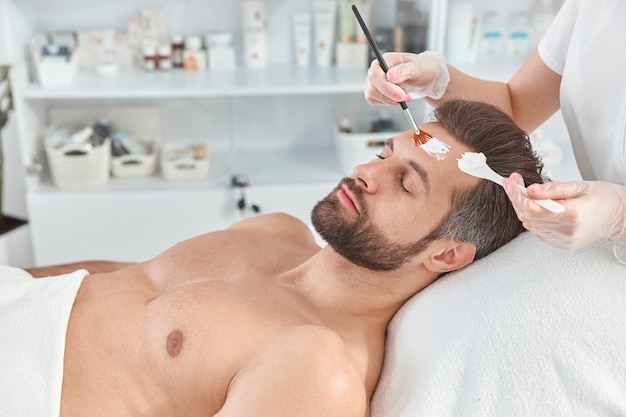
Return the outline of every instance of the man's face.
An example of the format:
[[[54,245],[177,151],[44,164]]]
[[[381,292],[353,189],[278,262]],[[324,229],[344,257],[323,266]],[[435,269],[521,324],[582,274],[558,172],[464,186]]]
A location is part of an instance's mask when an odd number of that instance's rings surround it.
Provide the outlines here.
[[[422,239],[439,226],[451,209],[453,193],[476,186],[479,180],[463,173],[457,168],[457,159],[470,149],[461,145],[436,123],[427,123],[422,125],[427,132],[451,146],[450,151],[445,159],[438,160],[413,143],[412,132],[406,132],[389,140],[377,158],[366,164],[356,166],[350,178],[344,178],[334,190],[313,208],[312,221],[317,231],[335,251],[353,263],[372,270],[389,271],[397,269],[423,250],[427,244]]]

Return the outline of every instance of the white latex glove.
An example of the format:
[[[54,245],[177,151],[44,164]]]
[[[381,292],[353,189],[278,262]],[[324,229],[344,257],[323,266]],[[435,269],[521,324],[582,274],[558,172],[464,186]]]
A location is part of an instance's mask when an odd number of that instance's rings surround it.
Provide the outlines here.
[[[386,75],[377,60],[373,61],[366,76],[365,97],[368,103],[373,104],[396,105],[401,101],[408,101],[425,97],[429,97],[433,99],[440,99],[445,93],[450,77],[445,57],[441,53],[426,51],[419,54],[387,52],[383,57],[389,69]]]
[[[550,199],[557,200],[565,206],[565,211],[557,214],[547,211],[522,194],[518,187],[514,186],[514,182],[523,185],[523,178],[515,172],[503,184],[519,218],[525,227],[540,239],[558,248],[569,250],[575,250],[599,239],[610,238],[622,244],[626,244],[626,187],[611,183],[596,181],[566,182],[552,182],[530,185],[527,190],[530,197],[537,199]]]

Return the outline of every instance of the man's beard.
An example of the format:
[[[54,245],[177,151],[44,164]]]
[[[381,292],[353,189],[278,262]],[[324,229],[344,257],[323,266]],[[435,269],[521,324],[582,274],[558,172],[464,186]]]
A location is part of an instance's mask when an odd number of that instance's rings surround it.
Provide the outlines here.
[[[379,228],[372,224],[367,208],[362,201],[363,190],[356,185],[356,180],[349,178],[344,178],[335,189],[315,205],[312,212],[312,223],[315,229],[320,235],[337,253],[356,265],[375,271],[392,271],[399,268],[420,252],[434,240],[432,232],[426,237],[415,242],[407,244],[396,243],[387,238]],[[359,203],[358,205],[361,210],[359,217],[355,219],[345,213],[346,209],[339,200],[337,193],[344,183]],[[414,218],[406,218],[407,223],[413,222]]]

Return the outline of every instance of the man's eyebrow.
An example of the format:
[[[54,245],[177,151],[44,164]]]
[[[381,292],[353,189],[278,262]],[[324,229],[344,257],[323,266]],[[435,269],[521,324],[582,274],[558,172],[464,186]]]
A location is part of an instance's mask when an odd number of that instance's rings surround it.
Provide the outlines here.
[[[421,179],[426,189],[426,193],[430,193],[430,182],[429,178],[428,173],[423,167],[413,160],[407,159],[407,161],[412,168],[418,175]],[[385,145],[389,146],[393,152],[393,145],[395,137],[391,137],[385,141]]]
[[[429,178],[428,173],[423,167],[413,160],[408,160],[409,164],[418,175],[421,179],[424,184],[426,191],[427,194],[430,193],[430,182]]]

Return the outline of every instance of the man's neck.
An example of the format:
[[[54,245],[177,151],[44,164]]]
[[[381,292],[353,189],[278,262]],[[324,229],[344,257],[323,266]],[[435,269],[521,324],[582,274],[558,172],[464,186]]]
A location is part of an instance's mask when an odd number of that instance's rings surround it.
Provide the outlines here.
[[[299,291],[321,311],[354,327],[359,322],[368,327],[375,326],[384,329],[392,317],[405,301],[420,289],[417,285],[420,279],[414,279],[415,274],[424,274],[428,271],[422,269],[409,271],[409,267],[388,272],[372,271],[356,265],[336,253],[331,247],[326,246],[307,261],[287,274],[285,278],[295,285]],[[414,277],[406,279],[409,274]]]

